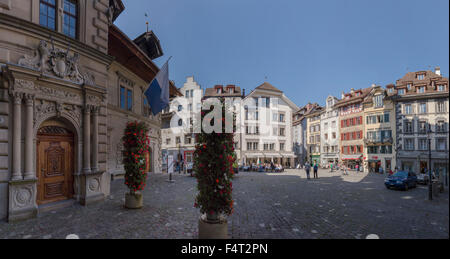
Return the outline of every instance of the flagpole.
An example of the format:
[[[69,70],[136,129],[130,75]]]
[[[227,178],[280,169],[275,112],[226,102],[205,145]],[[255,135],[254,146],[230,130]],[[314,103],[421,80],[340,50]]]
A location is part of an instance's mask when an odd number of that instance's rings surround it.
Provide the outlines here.
[[[165,64],[167,64],[170,60],[172,57],[171,55],[166,62]]]

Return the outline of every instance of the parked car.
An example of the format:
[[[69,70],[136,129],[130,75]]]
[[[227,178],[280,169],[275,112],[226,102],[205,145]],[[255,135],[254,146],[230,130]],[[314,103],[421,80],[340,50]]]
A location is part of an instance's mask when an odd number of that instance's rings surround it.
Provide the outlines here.
[[[418,174],[417,177],[417,182],[418,184],[422,184],[427,185],[429,181],[429,176],[426,174]]]
[[[417,177],[415,173],[411,172],[400,171],[390,176],[388,176],[385,180],[385,186],[389,189],[393,188],[398,189],[408,190],[410,188],[415,188],[417,185]]]

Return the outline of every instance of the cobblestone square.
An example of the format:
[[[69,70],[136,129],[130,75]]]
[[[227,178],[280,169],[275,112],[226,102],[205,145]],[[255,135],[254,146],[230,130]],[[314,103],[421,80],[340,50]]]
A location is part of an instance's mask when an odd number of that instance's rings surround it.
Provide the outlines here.
[[[392,238],[449,238],[449,215],[448,190],[432,201],[428,201],[427,187],[419,185],[416,189],[405,191],[388,190],[384,187],[382,175],[351,172],[349,176],[342,176],[339,172],[319,171],[319,179],[307,180],[303,170],[289,170],[283,173],[264,173],[240,172],[234,180],[235,213],[229,219],[229,236],[234,239],[281,239],[285,238],[314,239],[342,238],[347,239],[363,239],[373,233],[383,239]],[[68,234],[75,234],[84,239],[95,238],[120,239],[124,238],[169,239],[197,239],[199,211],[193,207],[196,190],[196,180],[186,175],[173,174],[174,183],[167,182],[168,174],[150,174],[144,197],[144,208],[140,210],[128,210],[123,208],[126,187],[120,179],[111,183],[112,194],[105,202],[85,207],[78,205],[39,214],[37,218],[14,224],[0,222],[0,238],[33,239],[65,238]]]

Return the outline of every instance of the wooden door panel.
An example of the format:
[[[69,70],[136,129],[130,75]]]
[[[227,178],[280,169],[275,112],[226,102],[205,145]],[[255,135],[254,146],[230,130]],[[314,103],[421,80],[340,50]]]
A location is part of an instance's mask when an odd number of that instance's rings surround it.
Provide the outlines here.
[[[62,196],[64,196],[64,182],[57,182],[55,183],[46,183],[44,186],[44,198],[45,200],[52,199]]]
[[[44,204],[61,200],[72,198],[73,194],[73,137],[69,136],[44,136],[38,135],[37,150],[37,165],[38,187],[37,204]]]

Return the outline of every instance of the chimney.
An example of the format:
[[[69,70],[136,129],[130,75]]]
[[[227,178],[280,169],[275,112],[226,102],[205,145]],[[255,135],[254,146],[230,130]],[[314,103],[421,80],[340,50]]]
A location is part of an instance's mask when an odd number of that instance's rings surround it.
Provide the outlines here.
[[[345,94],[346,93],[342,92],[341,97],[341,99],[344,99],[345,98]]]
[[[435,74],[439,75],[440,77],[441,75],[440,67],[435,67]]]
[[[242,95],[244,99],[245,97],[245,89],[241,90],[243,91]]]
[[[376,87],[376,84],[372,84],[371,87],[374,88]]]
[[[354,90],[355,92],[354,88],[351,88],[351,94],[354,94]]]

